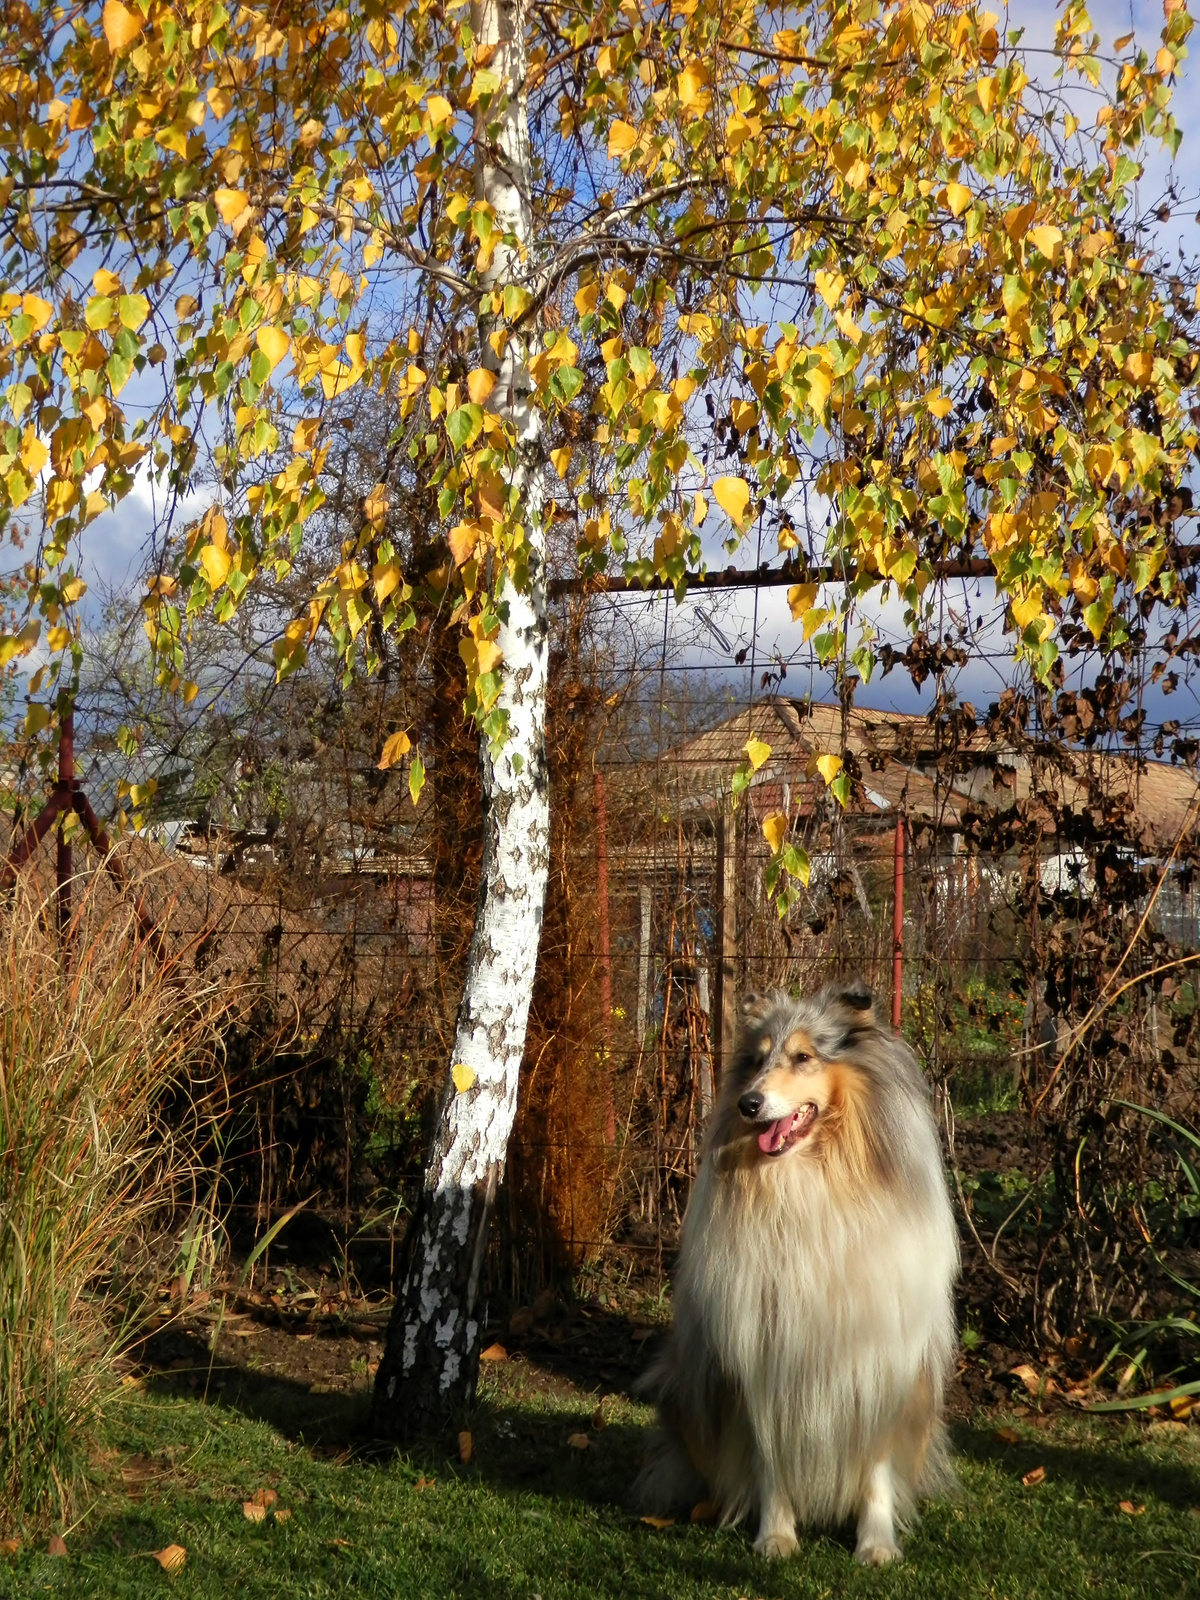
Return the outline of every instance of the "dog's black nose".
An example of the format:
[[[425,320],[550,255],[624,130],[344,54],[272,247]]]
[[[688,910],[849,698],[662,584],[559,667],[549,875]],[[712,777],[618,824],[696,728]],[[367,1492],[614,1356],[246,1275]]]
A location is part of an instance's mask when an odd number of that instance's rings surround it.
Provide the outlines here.
[[[739,1111],[745,1119],[752,1121],[757,1119],[762,1109],[764,1102],[764,1095],[756,1091],[750,1091],[743,1095],[738,1102]]]

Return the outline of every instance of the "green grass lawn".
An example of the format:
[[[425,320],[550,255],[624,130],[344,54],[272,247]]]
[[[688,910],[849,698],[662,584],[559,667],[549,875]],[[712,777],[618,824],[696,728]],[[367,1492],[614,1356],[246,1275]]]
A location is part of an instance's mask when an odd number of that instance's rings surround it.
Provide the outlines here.
[[[797,1559],[771,1566],[755,1557],[744,1532],[681,1524],[655,1530],[626,1505],[648,1412],[614,1397],[604,1401],[602,1429],[592,1425],[596,1398],[562,1385],[547,1387],[521,1362],[489,1374],[473,1433],[474,1455],[469,1467],[442,1454],[367,1460],[343,1448],[363,1415],[364,1394],[313,1396],[281,1384],[252,1386],[215,1404],[166,1392],[133,1392],[110,1427],[109,1448],[97,1465],[93,1501],[60,1558],[27,1548],[0,1563],[0,1596],[187,1596],[202,1600],[344,1596],[503,1600],[670,1596],[674,1600],[772,1600],[877,1595],[939,1600],[1196,1596],[1200,1587],[1200,1428],[1150,1435],[1144,1423],[1062,1416],[1042,1428],[1029,1419],[982,1418],[955,1427],[962,1486],[953,1499],[927,1508],[899,1568],[867,1571],[855,1567],[847,1533],[807,1535]],[[265,1487],[275,1490],[290,1519],[251,1524],[241,1504]],[[188,1550],[185,1568],[168,1576],[150,1554],[174,1542]],[[1045,1480],[1026,1488],[1021,1477],[1040,1466]],[[1021,1435],[1015,1444],[996,1436],[1003,1424]],[[1139,1516],[1120,1510],[1121,1500],[1145,1509]],[[583,1432],[587,1448],[568,1443]]]

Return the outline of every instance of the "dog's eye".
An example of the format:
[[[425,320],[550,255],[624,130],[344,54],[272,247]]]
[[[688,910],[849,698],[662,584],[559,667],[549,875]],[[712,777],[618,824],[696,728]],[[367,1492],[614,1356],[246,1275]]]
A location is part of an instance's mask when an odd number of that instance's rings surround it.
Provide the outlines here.
[[[800,1066],[810,1061],[811,1057],[809,1053],[805,1052],[798,1052],[792,1056],[792,1066]]]

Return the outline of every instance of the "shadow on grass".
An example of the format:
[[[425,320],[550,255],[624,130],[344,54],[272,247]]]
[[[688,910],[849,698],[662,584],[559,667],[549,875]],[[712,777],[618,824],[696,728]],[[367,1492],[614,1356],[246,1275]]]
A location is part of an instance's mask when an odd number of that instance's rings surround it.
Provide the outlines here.
[[[1044,1468],[1048,1480],[1072,1482],[1096,1496],[1137,1501],[1151,1494],[1176,1510],[1190,1509],[1200,1501],[1200,1470],[1183,1462],[1154,1461],[1142,1455],[1125,1454],[1117,1447],[1107,1450],[1055,1440],[1045,1435],[1006,1445],[990,1425],[958,1423],[951,1428],[954,1447],[959,1457],[998,1468],[1006,1476],[1019,1479],[1038,1467]]]

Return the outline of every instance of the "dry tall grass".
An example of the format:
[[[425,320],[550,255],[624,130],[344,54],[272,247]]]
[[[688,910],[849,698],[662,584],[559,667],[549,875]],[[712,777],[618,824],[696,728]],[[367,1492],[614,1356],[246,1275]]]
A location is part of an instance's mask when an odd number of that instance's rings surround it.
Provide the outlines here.
[[[113,1359],[130,1330],[130,1290],[140,1239],[151,1214],[169,1206],[189,1165],[179,1132],[169,1132],[161,1113],[211,1035],[213,996],[189,994],[163,970],[138,936],[132,912],[119,904],[102,911],[86,899],[74,926],[69,961],[63,961],[48,910],[25,888],[0,910],[0,1521],[26,1527],[70,1517],[103,1406],[114,1387]]]

